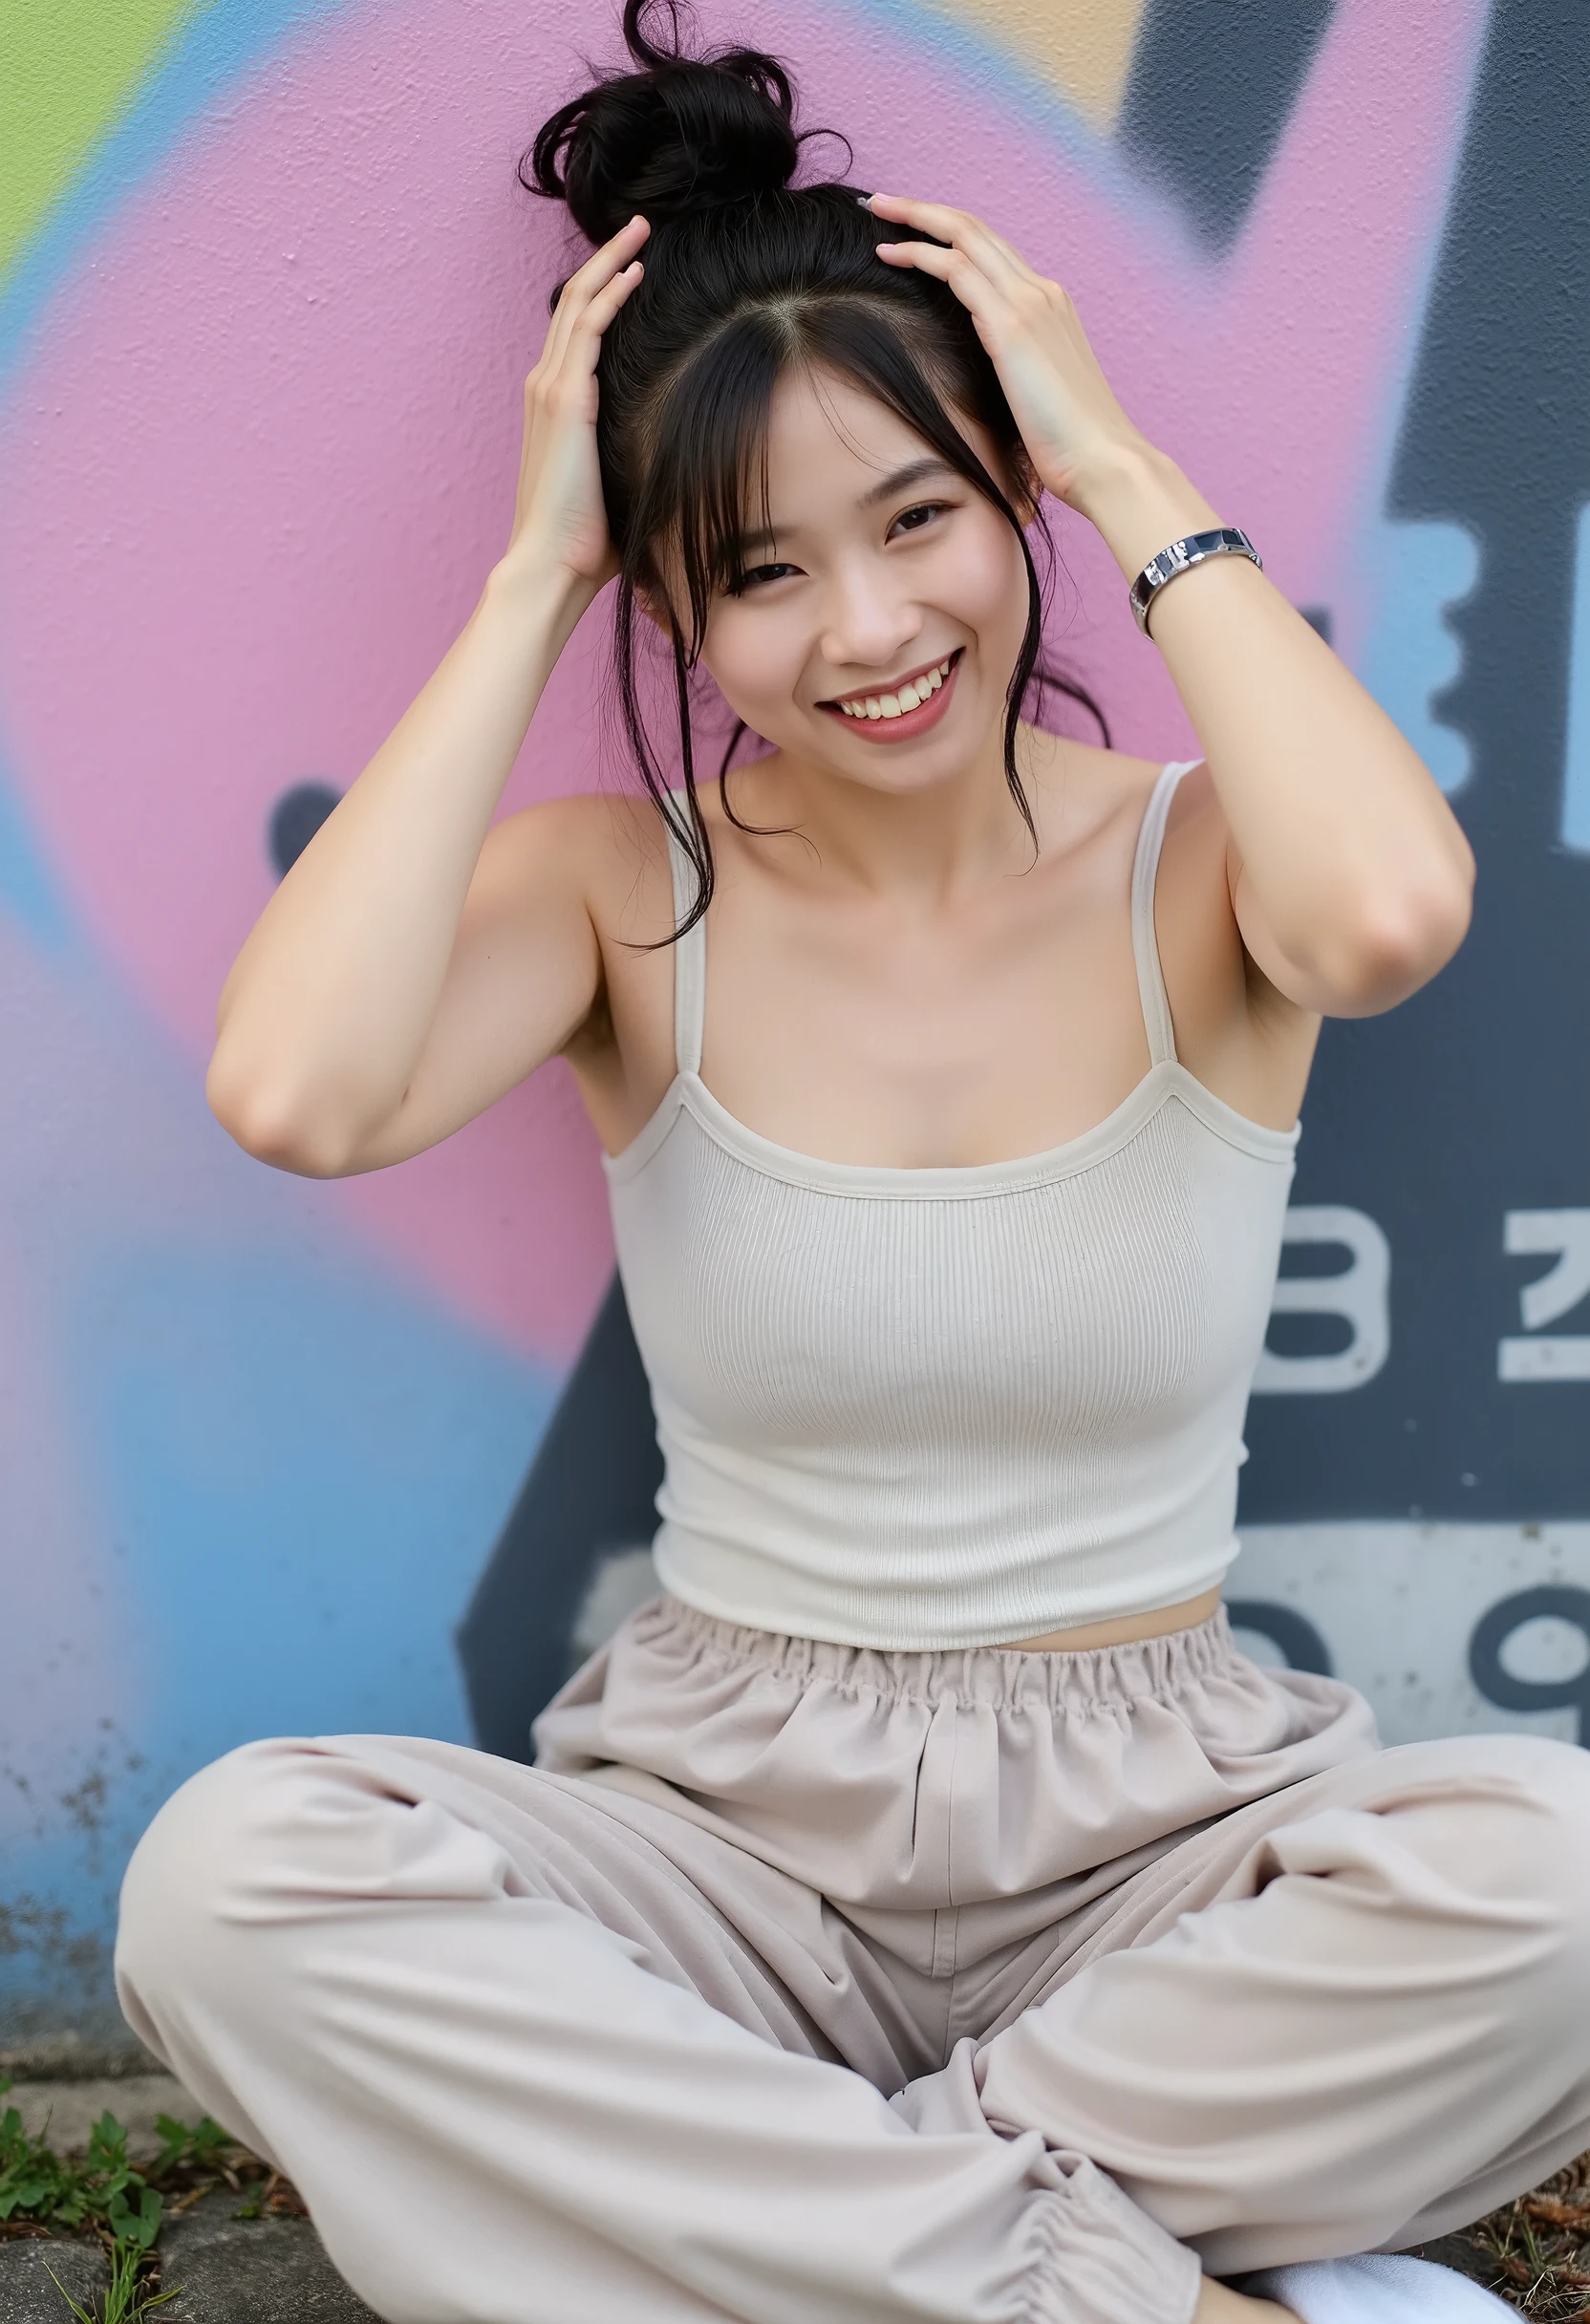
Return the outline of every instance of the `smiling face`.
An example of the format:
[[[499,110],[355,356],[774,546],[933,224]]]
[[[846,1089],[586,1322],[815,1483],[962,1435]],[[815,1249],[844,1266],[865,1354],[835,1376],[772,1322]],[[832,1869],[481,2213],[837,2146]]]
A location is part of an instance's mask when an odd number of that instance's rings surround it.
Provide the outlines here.
[[[831,372],[793,371],[779,380],[768,414],[766,530],[759,509],[743,545],[743,583],[713,599],[700,657],[739,718],[796,762],[869,787],[898,792],[926,788],[953,779],[998,753],[1006,696],[1028,617],[1027,581],[1019,538],[1000,512],[879,400]],[[962,421],[966,437],[992,474],[1003,481],[997,448],[982,429]]]

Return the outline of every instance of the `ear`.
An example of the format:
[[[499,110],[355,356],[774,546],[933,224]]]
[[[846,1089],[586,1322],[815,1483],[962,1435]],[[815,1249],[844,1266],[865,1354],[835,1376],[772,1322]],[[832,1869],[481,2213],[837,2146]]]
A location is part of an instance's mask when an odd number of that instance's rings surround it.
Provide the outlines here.
[[[637,585],[634,592],[634,602],[646,618],[666,636],[671,635],[669,616],[665,601],[655,589]]]

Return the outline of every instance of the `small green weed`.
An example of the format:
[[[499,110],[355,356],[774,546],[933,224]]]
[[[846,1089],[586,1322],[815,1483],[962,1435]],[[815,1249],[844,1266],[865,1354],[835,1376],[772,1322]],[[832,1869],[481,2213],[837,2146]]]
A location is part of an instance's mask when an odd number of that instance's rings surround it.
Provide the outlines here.
[[[101,2229],[113,2243],[147,2252],[159,2232],[161,2196],[127,2160],[125,2129],[107,2109],[93,2127],[86,2154],[81,2159],[57,2157],[45,2135],[28,2136],[19,2110],[11,2105],[0,2117],[0,2223],[27,2220],[46,2228],[69,2231],[89,2227]],[[0,2097],[11,2087],[9,2079],[0,2083]]]
[[[118,2243],[112,2249],[110,2283],[97,2313],[84,2308],[65,2290],[52,2270],[46,2269],[76,2324],[141,2324],[159,2308],[176,2296],[179,2288],[156,2292],[146,2288],[145,2251],[134,2245]]]
[[[44,2133],[30,2136],[14,2104],[0,2112],[0,2233],[90,2235],[108,2249],[111,2285],[92,2313],[71,2297],[51,2272],[76,2324],[140,2324],[175,2293],[158,2290],[155,2249],[169,2195],[181,2209],[220,2180],[239,2191],[257,2175],[277,2186],[276,2175],[237,2147],[224,2129],[207,2117],[192,2127],[163,2114],[156,2118],[161,2149],[140,2170],[127,2159],[127,2130],[108,2109],[94,2126],[82,2157],[59,2157]],[[12,2086],[8,2078],[0,2078],[0,2099]]]
[[[151,2180],[162,2181],[178,2170],[219,2169],[223,2156],[236,2147],[229,2135],[210,2118],[205,2117],[195,2126],[186,2125],[162,2113],[156,2116],[156,2128],[162,2141],[161,2148],[148,2167]]]

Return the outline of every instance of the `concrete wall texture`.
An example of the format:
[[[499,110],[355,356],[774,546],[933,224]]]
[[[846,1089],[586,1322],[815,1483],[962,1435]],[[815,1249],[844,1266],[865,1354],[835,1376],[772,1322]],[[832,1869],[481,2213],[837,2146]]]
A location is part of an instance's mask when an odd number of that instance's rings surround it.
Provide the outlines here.
[[[396,1171],[328,1186],[279,1177],[235,1152],[203,1104],[215,995],[236,945],[325,801],[354,778],[470,607],[510,515],[521,385],[569,248],[562,218],[514,183],[528,133],[616,39],[614,0],[19,0],[0,77],[0,2051],[112,2032],[107,1948],[121,1864],[152,1808],[198,1763],[264,1732],[400,1728],[517,1749],[545,1688],[644,1580],[646,1444],[591,1136],[556,1065],[439,1151]],[[1370,1691],[1388,1735],[1518,1723],[1590,1741],[1590,514],[1585,244],[1590,17],[1563,0],[700,0],[703,30],[774,44],[797,70],[806,119],[849,134],[857,182],[931,192],[983,210],[1072,290],[1130,410],[1261,543],[1269,569],[1401,721],[1460,807],[1482,862],[1476,932],[1448,976],[1391,1020],[1328,1029],[1309,1103],[1289,1255],[1252,1420],[1236,1595],[1258,1651],[1332,1664]],[[1179,755],[1192,738],[1098,545],[1066,526],[1052,640],[1104,697],[1126,747]],[[604,692],[601,608],[559,669],[505,803],[624,778]],[[628,1462],[640,1510],[598,1502]]]

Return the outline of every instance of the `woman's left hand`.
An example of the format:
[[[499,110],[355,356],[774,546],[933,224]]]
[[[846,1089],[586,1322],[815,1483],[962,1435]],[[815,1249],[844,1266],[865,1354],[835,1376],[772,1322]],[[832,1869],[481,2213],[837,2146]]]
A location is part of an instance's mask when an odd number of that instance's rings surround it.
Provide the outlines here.
[[[1143,448],[1143,440],[1118,403],[1086,339],[1075,307],[1063,287],[1038,274],[1010,244],[976,216],[949,205],[878,194],[869,204],[875,217],[912,226],[935,240],[880,244],[878,256],[891,265],[913,268],[946,283],[966,309],[999,374],[1038,478],[1050,492],[1085,513],[1090,483],[1106,475],[1121,452]]]

